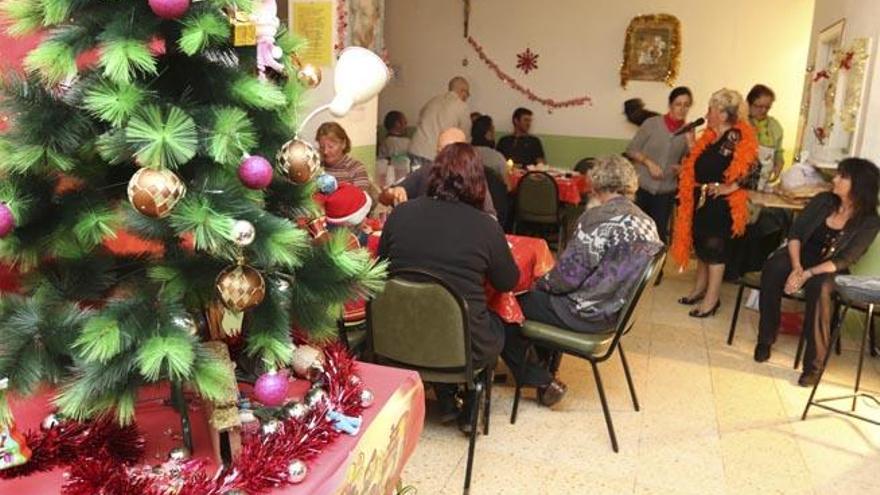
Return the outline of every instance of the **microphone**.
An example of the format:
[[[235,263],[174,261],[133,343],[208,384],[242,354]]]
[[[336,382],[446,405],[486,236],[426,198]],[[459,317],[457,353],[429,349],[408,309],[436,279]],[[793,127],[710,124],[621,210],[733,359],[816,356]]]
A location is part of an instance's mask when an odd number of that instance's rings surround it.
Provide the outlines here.
[[[692,122],[685,125],[678,130],[673,133],[674,136],[678,136],[686,133],[704,124],[706,120],[703,118],[699,118]]]

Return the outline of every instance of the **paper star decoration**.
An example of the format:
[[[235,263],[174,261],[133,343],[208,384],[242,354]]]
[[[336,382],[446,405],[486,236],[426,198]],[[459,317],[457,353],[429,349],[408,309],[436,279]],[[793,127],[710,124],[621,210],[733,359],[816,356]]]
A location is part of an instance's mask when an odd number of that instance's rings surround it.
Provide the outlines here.
[[[538,68],[537,61],[540,55],[531,51],[529,47],[523,52],[517,54],[517,62],[516,67],[522,71],[527,74],[533,70],[535,70]]]

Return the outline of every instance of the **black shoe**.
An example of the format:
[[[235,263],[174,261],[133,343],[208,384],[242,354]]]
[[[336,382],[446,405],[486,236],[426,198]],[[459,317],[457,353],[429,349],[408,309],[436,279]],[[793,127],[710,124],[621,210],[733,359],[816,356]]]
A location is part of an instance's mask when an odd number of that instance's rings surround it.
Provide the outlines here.
[[[683,297],[678,299],[677,303],[684,305],[693,305],[700,301],[705,297],[705,293],[694,297]]]
[[[771,345],[765,344],[759,342],[756,346],[754,352],[754,361],[761,363],[767,361],[771,355]]]
[[[470,400],[470,397],[469,397],[465,399],[461,408],[457,415],[457,422],[458,428],[465,436],[470,436],[472,431],[471,416],[472,411],[470,410],[474,407],[479,407],[475,400]],[[480,411],[474,411],[478,414]]]
[[[461,400],[455,386],[444,385],[434,385],[435,394],[437,398],[438,419],[441,424],[448,424],[456,420],[459,415],[461,408]]]
[[[805,387],[812,387],[816,385],[819,381],[821,373],[818,371],[808,371],[810,372],[805,372],[799,377],[798,381],[798,385]]]
[[[720,307],[720,300],[715,303],[715,304],[709,311],[705,312],[700,312],[699,309],[695,309],[689,312],[689,317],[700,318],[706,318],[712,316],[716,314]]]
[[[537,388],[538,402],[547,407],[551,407],[561,401],[564,397],[567,391],[567,386],[560,381],[554,379],[550,384]]]

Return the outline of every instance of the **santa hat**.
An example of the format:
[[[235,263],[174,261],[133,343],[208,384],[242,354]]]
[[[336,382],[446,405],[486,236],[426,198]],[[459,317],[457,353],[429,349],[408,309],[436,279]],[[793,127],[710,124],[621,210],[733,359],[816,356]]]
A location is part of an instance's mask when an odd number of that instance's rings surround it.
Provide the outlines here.
[[[353,226],[362,223],[371,209],[372,203],[370,196],[359,188],[349,183],[340,183],[335,191],[329,194],[324,194],[323,201],[327,223],[335,225],[348,225]]]

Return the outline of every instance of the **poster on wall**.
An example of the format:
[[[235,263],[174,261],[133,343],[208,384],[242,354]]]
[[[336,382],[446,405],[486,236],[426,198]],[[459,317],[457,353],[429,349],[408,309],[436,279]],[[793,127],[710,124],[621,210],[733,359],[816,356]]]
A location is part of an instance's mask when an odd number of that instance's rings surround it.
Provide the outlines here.
[[[332,2],[326,1],[319,2],[291,2],[290,7],[291,31],[306,41],[306,47],[297,53],[303,64],[312,64],[319,67],[331,65],[333,58],[333,15]]]
[[[384,50],[384,19],[385,13],[384,0],[345,0],[347,4],[347,23],[346,38],[344,46],[360,46],[371,50],[381,55]]]
[[[651,81],[664,82],[671,86],[677,77],[681,51],[681,34],[680,21],[674,16],[666,14],[655,14],[635,17],[631,21],[626,31],[620,75],[621,86],[626,87],[630,80]]]

